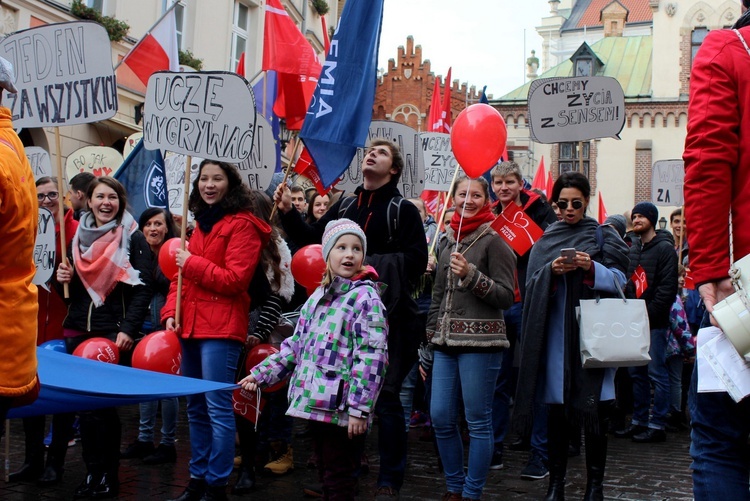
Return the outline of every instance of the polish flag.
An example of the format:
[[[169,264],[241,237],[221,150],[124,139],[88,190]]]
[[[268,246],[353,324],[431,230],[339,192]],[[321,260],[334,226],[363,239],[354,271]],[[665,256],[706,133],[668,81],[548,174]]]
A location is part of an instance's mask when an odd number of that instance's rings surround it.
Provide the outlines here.
[[[538,168],[532,182],[531,188],[536,189],[545,190],[547,186],[546,174],[546,170],[544,164],[544,160],[542,156]]]
[[[155,72],[163,70],[179,71],[179,53],[178,48],[175,12],[172,8],[131,50],[122,61],[137,77],[146,86],[150,76]]]

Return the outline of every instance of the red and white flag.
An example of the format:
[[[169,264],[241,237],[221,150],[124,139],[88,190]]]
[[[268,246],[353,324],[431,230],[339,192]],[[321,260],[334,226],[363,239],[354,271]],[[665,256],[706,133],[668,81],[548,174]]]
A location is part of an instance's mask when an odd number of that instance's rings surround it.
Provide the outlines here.
[[[645,291],[648,287],[647,276],[644,268],[639,264],[635,270],[630,278],[635,286],[635,290],[636,298],[640,298]]]
[[[598,197],[598,220],[599,224],[603,224],[608,217],[607,211],[603,201],[602,194],[599,190]]]
[[[544,232],[529,216],[525,214],[521,208],[514,203],[510,203],[490,226],[498,233],[498,235],[510,245],[519,256],[525,255],[536,241],[542,236]]]
[[[443,133],[448,132],[444,127],[444,111],[441,102],[441,97],[438,77],[435,77],[433,92],[427,124],[427,131]],[[424,202],[428,213],[438,217],[442,209],[441,196],[441,192],[433,190],[423,190],[420,196]],[[446,91],[450,94],[450,89],[448,86],[448,79],[446,79]]]
[[[145,86],[150,76],[155,72],[164,70],[179,71],[179,54],[177,36],[175,12],[172,7],[162,18],[133,48],[124,58],[121,64],[126,65]]]

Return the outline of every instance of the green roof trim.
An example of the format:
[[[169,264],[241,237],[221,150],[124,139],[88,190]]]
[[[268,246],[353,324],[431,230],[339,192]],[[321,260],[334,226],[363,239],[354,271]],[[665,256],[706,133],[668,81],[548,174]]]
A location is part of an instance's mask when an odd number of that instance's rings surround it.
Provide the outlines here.
[[[610,37],[604,38],[589,46],[605,65],[595,76],[611,76],[620,82],[626,99],[631,98],[651,96],[652,59],[653,36]],[[573,77],[573,63],[569,59],[539,75],[539,78],[566,77]],[[492,102],[526,101],[531,81],[503,96]]]

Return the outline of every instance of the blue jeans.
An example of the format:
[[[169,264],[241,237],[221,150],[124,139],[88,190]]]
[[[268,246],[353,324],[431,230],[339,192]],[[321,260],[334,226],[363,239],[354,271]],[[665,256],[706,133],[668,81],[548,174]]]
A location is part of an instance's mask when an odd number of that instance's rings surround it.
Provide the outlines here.
[[[398,393],[383,390],[379,396],[375,408],[375,412],[378,418],[379,431],[378,436],[378,446],[380,458],[380,469],[377,483],[377,487],[386,486],[391,487],[396,490],[400,490],[403,484],[406,466],[407,448],[407,434],[405,430],[404,413]]]
[[[670,389],[670,412],[678,414],[682,411],[682,385],[683,357],[680,355],[673,355],[667,359],[666,363],[668,369]]]
[[[666,360],[667,329],[650,329],[650,346],[649,353],[651,360],[647,366],[631,367],[629,370],[633,384],[634,408],[632,423],[639,426],[647,426],[655,429],[664,430],[666,425],[666,417],[669,410],[670,399],[669,386],[669,377]],[[654,406],[649,420],[649,411],[651,399],[651,384],[654,388]]]
[[[492,405],[495,385],[501,366],[502,352],[484,353],[463,353],[456,355],[450,355],[435,349],[432,379],[433,388],[431,406],[431,416],[440,455],[443,465],[448,491],[461,494],[466,498],[479,499],[486,481],[493,452]],[[470,444],[468,463],[468,472],[464,473],[463,445],[458,424],[459,399],[462,394],[466,420],[469,428]]]
[[[698,367],[696,363],[692,376],[689,394],[689,407],[692,427],[690,453],[693,459],[692,470],[694,497],[695,501],[708,501],[719,500],[746,501],[750,500],[750,448],[747,443],[750,432],[750,399],[745,399],[736,404],[726,392],[708,393],[697,393],[697,377]]]
[[[408,434],[410,426],[411,412],[412,412],[414,397],[414,392],[417,382],[417,378],[420,377],[419,370],[419,364],[415,363],[411,370],[407,375],[402,383],[399,397],[404,411],[405,423],[405,429]]]
[[[176,398],[161,399],[162,411],[161,415],[162,419],[161,437],[160,444],[168,446],[174,446],[177,417],[179,409],[179,400]],[[138,441],[145,442],[153,442],[155,433],[154,432],[159,403],[159,401],[144,402],[139,404],[140,417]]]
[[[191,446],[191,459],[189,465],[191,478],[203,479],[211,486],[221,486],[226,485],[233,468],[233,461],[235,449],[235,424],[231,390],[222,390],[187,396],[187,409]],[[214,381],[231,383],[235,381],[235,375],[242,344],[238,341],[223,339],[182,339],[182,372],[184,376]]]

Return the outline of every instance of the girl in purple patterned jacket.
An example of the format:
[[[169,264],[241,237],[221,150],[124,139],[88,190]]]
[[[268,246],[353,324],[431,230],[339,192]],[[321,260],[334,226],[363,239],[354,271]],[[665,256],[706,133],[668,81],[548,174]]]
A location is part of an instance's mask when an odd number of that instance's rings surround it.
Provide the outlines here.
[[[320,479],[323,483],[324,499],[353,499],[356,483],[354,474],[359,462],[365,436],[377,398],[382,387],[387,361],[387,326],[384,306],[380,298],[374,269],[363,266],[366,249],[366,237],[360,227],[348,218],[328,222],[322,240],[323,254],[327,267],[321,284],[304,304],[294,335],[283,342],[279,353],[270,356],[251,370],[249,375],[240,381],[244,389],[251,391],[274,384],[291,373],[288,397],[290,404],[287,414],[310,420]]]

